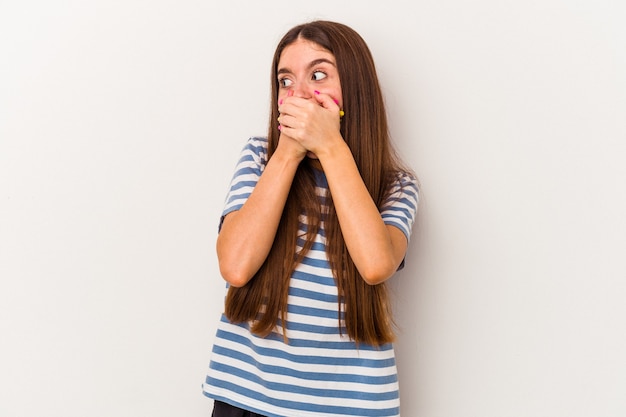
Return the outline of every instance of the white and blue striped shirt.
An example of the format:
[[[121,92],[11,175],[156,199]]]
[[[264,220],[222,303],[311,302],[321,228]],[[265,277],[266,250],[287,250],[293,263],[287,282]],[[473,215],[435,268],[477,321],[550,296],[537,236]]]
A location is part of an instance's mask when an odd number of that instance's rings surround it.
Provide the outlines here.
[[[270,417],[329,417],[352,416],[399,417],[399,390],[393,346],[389,343],[378,348],[362,343],[357,346],[339,327],[337,288],[325,253],[325,238],[323,228],[317,236],[312,248],[292,274],[288,299],[286,342],[282,336],[282,327],[267,337],[260,337],[250,333],[248,324],[233,324],[223,315],[219,323],[207,376],[202,389],[206,396]],[[263,138],[251,138],[244,147],[227,198],[223,216],[242,207],[256,184],[267,162],[267,140]],[[409,175],[401,177],[380,212],[385,223],[398,227],[409,238],[417,209],[418,193],[415,179]],[[322,172],[318,176],[317,192],[322,198],[326,193],[328,186]],[[306,219],[301,220],[301,228],[306,228]]]

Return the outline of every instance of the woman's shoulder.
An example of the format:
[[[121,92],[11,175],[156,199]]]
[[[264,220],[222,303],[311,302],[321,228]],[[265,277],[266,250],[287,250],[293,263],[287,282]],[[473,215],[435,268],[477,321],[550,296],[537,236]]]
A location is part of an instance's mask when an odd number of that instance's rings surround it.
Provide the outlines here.
[[[251,154],[258,158],[266,159],[267,156],[268,142],[267,138],[258,136],[252,136],[247,139],[243,147],[242,152],[244,154]]]
[[[247,145],[255,146],[260,147],[267,149],[268,144],[268,140],[267,137],[259,136],[252,136],[247,139],[246,144]]]
[[[391,176],[392,177],[390,181],[391,188],[404,187],[408,187],[414,189],[417,193],[419,189],[419,183],[418,179],[416,175],[413,171],[406,169],[400,169],[393,172]]]
[[[413,171],[405,169],[401,169],[393,172],[388,184],[386,202],[384,205],[392,203],[395,201],[403,201],[411,204],[412,206],[417,207],[419,201],[420,189],[420,185],[417,176]]]

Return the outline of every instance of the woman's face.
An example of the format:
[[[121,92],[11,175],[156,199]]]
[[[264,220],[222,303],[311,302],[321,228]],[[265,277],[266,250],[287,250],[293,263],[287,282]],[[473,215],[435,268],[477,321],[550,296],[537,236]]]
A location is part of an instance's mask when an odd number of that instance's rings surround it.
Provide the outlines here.
[[[299,38],[283,49],[279,60],[277,73],[279,90],[278,100],[290,95],[313,100],[315,92],[330,95],[342,109],[343,105],[340,80],[334,55],[316,43]]]

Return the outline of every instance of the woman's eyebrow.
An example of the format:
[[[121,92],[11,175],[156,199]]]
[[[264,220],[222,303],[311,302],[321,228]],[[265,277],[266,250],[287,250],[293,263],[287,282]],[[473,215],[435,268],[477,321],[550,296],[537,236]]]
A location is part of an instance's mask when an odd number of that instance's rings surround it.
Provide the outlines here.
[[[333,66],[336,66],[334,62],[326,58],[321,58],[319,59],[313,60],[308,66],[309,69],[318,65],[325,63],[329,64]]]
[[[324,63],[329,64],[333,66],[337,65],[332,61],[326,58],[319,58],[321,59],[316,59],[310,62],[307,67],[309,69]],[[289,74],[293,72],[290,69],[286,68],[281,68],[277,70],[277,75],[285,74]]]

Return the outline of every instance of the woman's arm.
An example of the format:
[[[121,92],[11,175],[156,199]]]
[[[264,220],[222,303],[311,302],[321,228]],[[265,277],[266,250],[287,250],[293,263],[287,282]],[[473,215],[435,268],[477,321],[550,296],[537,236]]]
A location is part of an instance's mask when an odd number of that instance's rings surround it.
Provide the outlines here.
[[[341,229],[348,250],[360,274],[367,283],[373,285],[382,283],[396,272],[404,257],[408,243],[405,234],[397,227],[385,224],[361,177],[351,152],[346,143],[342,140],[334,142],[335,146],[327,148],[317,154],[326,175]]]
[[[318,158],[326,175],[343,236],[348,250],[360,274],[366,282],[373,285],[383,282],[394,274],[403,260],[408,243],[405,235],[399,228],[385,224],[361,177],[352,154],[340,133],[339,107],[332,98],[323,94],[316,94],[314,99],[306,99],[295,97],[288,97],[280,108],[283,135],[287,134]]]
[[[217,241],[217,252],[221,274],[228,283],[236,288],[244,285],[254,276],[265,260],[272,246],[288,194],[296,171],[300,162],[304,157],[306,151],[293,140],[282,135],[275,153],[269,160],[254,189],[240,210],[229,213],[224,220]]]

